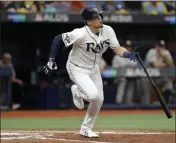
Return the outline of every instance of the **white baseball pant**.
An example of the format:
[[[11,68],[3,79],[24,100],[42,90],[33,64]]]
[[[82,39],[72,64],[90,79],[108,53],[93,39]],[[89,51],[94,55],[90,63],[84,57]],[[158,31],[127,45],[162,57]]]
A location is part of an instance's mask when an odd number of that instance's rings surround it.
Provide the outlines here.
[[[69,61],[67,63],[67,69],[70,79],[77,85],[79,94],[83,100],[89,101],[89,105],[87,110],[86,115],[82,124],[81,129],[92,129],[93,127],[99,112],[104,100],[103,87],[101,75],[98,64],[97,66],[96,64],[95,67],[90,69],[88,68],[78,67],[80,66],[75,65]]]

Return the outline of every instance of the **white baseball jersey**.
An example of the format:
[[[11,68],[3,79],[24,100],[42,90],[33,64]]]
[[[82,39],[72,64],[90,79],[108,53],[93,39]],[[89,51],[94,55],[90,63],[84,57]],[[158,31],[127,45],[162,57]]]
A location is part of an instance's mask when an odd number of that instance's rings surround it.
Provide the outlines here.
[[[88,26],[85,26],[81,28],[74,29],[73,31],[65,33],[62,34],[62,37],[66,47],[67,47],[73,44],[73,47],[69,54],[68,60],[73,63],[81,67],[88,68],[93,68],[97,63],[99,66],[99,63],[103,53],[109,48],[113,49],[116,48],[120,47],[120,45],[117,39],[114,31],[111,27],[107,25],[103,25],[103,28],[100,29],[99,35],[94,34],[89,28]]]

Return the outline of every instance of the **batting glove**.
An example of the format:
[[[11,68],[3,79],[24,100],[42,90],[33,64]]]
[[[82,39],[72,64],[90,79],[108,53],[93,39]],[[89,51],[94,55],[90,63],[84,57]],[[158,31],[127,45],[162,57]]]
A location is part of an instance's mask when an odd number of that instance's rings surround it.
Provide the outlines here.
[[[58,67],[57,66],[56,61],[55,63],[54,59],[50,58],[46,66],[44,66],[43,70],[45,74],[47,74],[51,71],[53,70],[57,70]]]
[[[123,57],[129,58],[131,62],[133,60],[135,63],[136,59],[136,53],[134,52],[124,52]]]

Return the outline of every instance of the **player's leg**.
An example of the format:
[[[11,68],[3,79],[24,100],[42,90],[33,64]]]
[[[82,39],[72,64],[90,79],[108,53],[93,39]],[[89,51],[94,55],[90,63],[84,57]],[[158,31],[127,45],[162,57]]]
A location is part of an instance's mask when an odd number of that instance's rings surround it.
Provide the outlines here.
[[[91,70],[90,70],[83,68],[77,66],[72,64],[73,63],[68,62],[67,65],[67,70],[71,80],[75,83],[77,90],[78,96],[87,101],[92,101],[96,100],[96,98],[98,97],[98,93],[99,94],[97,89],[90,77],[89,75],[91,74]]]
[[[75,106],[79,109],[83,109],[84,107],[83,99],[90,102],[93,101],[95,101],[98,97],[98,93],[99,95],[98,91],[95,86],[92,80],[90,79],[89,74],[79,71],[75,70],[71,70],[70,78],[75,84],[76,85],[72,85],[71,90],[73,95],[73,99]]]
[[[94,83],[90,77],[90,75],[92,71],[77,67],[77,66],[68,63],[67,66],[67,70],[72,81],[76,84],[78,92],[79,92],[79,96],[83,98],[85,100],[89,101],[91,105],[94,104],[92,105],[96,104],[99,99],[100,99],[98,90]],[[80,130],[80,134],[89,137],[98,137],[91,129],[95,121],[97,115],[97,108],[98,110],[99,113],[99,107],[98,109],[96,106],[92,106],[91,108],[89,106],[85,119],[83,123],[86,128],[83,129],[85,129],[83,133],[82,131],[84,130]],[[96,111],[96,112],[90,112],[90,109],[93,110],[92,107],[96,107]]]
[[[103,103],[104,97],[103,91],[103,87],[101,75],[99,69],[99,68],[97,65],[94,70],[95,70],[94,73],[91,78],[95,85],[98,90],[98,92],[99,94],[97,99],[89,103],[89,104],[86,115],[82,124],[81,129],[83,130],[92,129],[96,120],[101,107]]]

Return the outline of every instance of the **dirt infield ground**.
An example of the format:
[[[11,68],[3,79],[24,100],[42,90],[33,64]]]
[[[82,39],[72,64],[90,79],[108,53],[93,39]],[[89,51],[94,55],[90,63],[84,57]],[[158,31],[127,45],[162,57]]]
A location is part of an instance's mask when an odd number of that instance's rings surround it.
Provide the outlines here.
[[[7,129],[3,129],[2,131],[1,129],[1,142],[4,143],[175,143],[175,131],[166,131],[134,130],[106,130],[100,129],[102,130],[96,130],[97,133],[100,134],[100,138],[92,139],[83,137],[79,135],[77,130],[72,129],[68,130],[41,130],[43,129],[38,130],[34,129],[24,130],[11,129],[11,130]],[[6,117],[26,117],[27,112],[27,116],[40,117],[54,117],[58,116],[60,117],[77,116],[81,116],[85,114],[85,112],[71,110],[68,110],[64,111],[24,111],[2,112],[1,116]],[[112,110],[110,111],[102,111],[101,110],[100,115],[104,115],[121,114],[121,113],[126,114],[155,113],[163,113],[163,111],[159,110],[153,111],[149,111],[145,110],[145,111],[140,110],[136,111],[137,110],[128,111]]]
[[[170,131],[170,132],[165,131],[163,132],[155,131],[150,131],[130,130],[106,131],[105,130],[96,132],[100,134],[100,138],[91,139],[80,136],[77,131],[71,131],[41,130],[2,130],[1,133],[1,143],[72,143],[70,142],[79,143],[175,143],[175,133]]]

